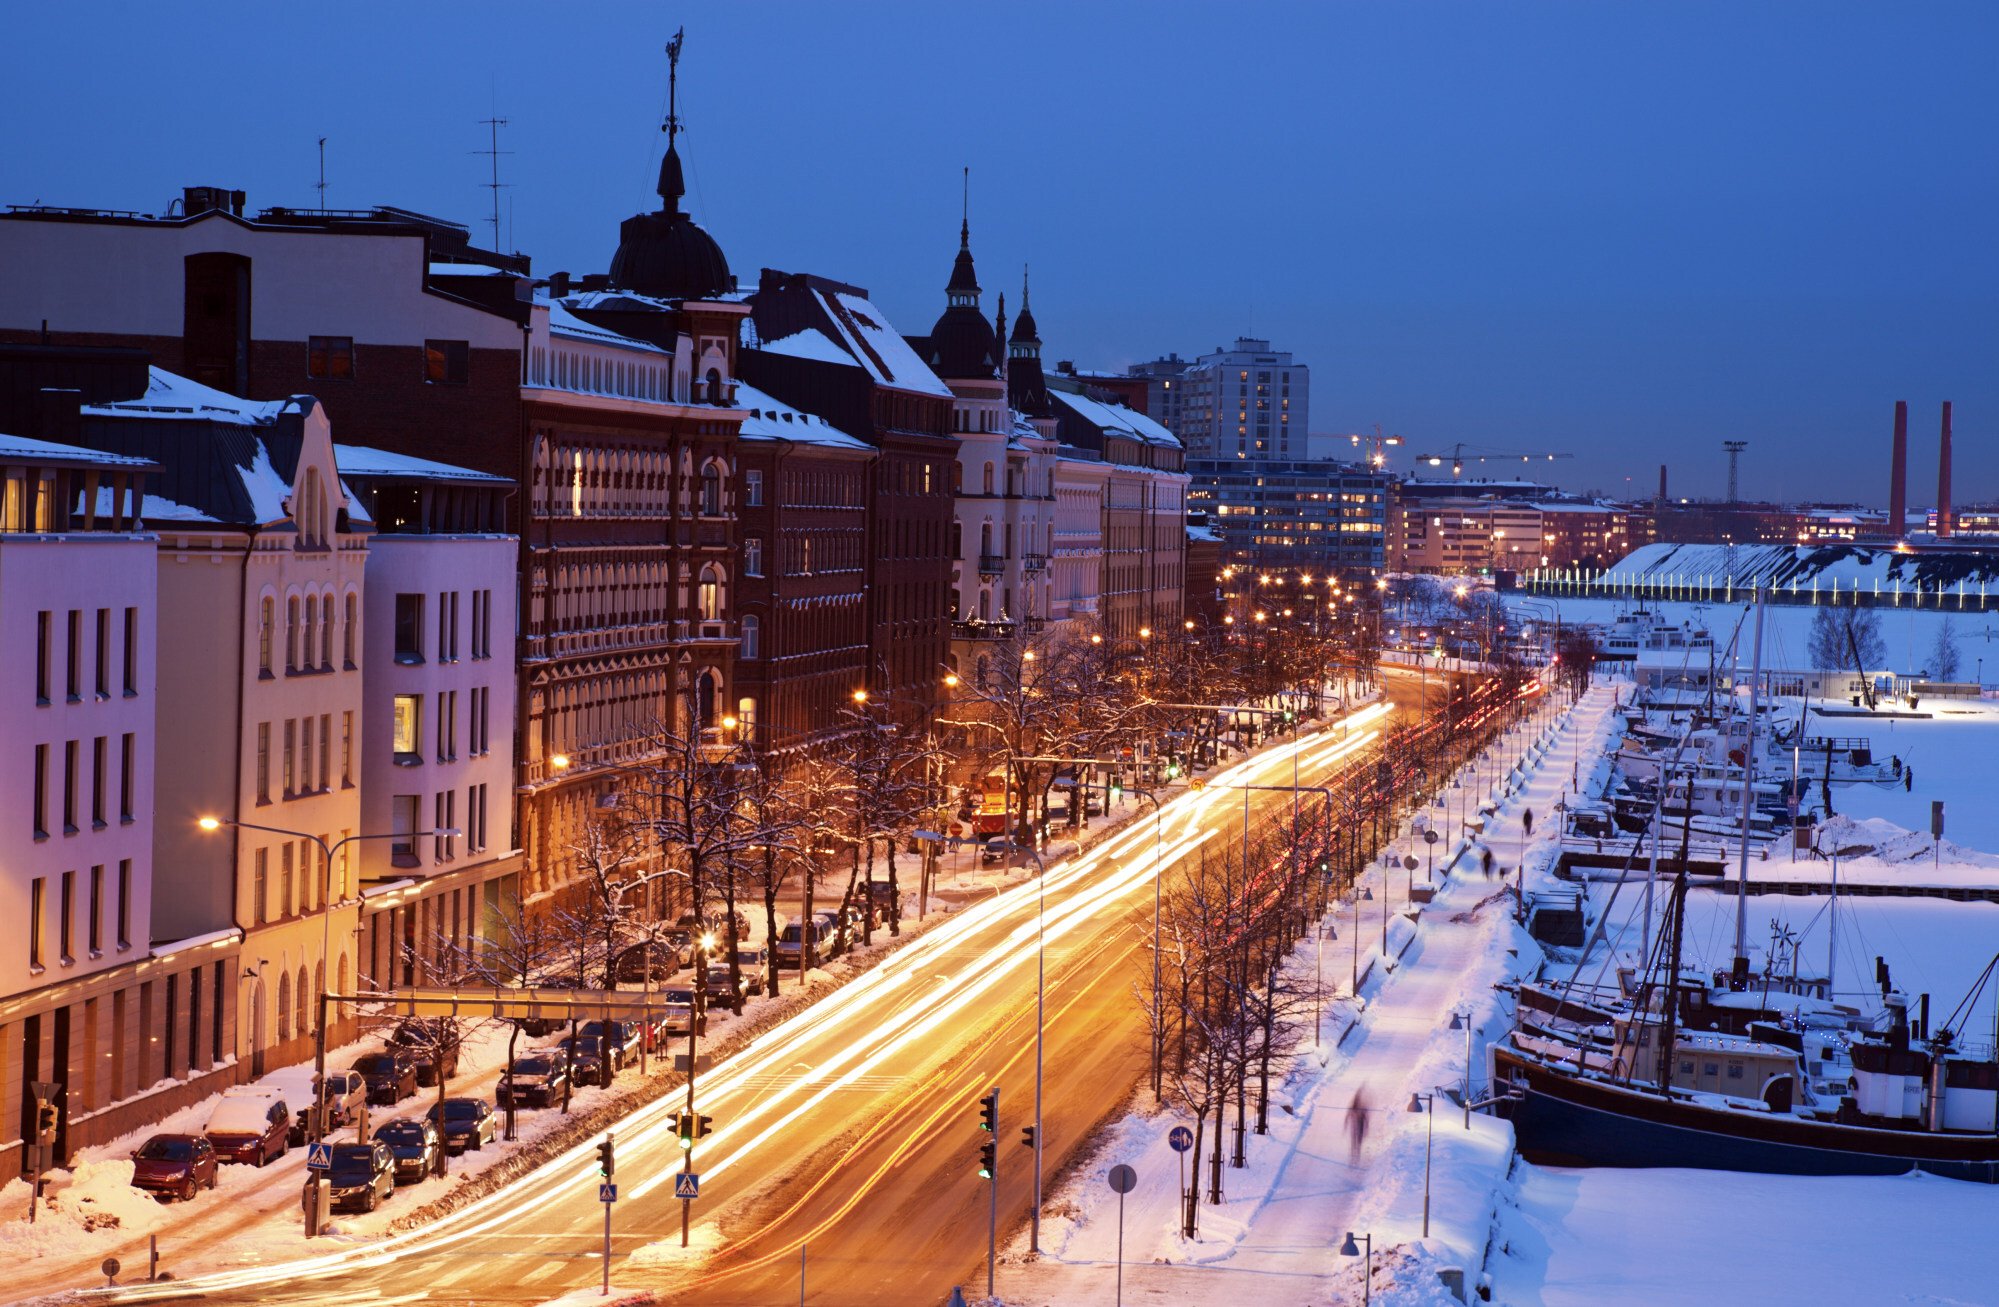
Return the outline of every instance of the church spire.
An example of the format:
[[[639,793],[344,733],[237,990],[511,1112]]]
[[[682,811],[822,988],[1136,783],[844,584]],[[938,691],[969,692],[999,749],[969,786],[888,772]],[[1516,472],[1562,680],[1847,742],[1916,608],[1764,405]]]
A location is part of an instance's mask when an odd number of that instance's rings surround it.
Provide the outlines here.
[[[947,305],[952,306],[967,306],[976,308],[981,289],[978,283],[969,244],[969,166],[964,168],[963,212],[961,219],[961,243],[947,287]]]
[[[1010,357],[1039,357],[1041,342],[1038,338],[1038,328],[1030,309],[1028,271],[1024,264],[1023,271],[1023,287],[1020,312],[1015,322],[1011,337],[1002,337],[1008,341],[1008,353]]]
[[[668,145],[662,161],[656,190],[663,202],[663,212],[680,213],[680,201],[686,191],[681,162],[677,153],[676,140],[680,125],[677,113],[677,69],[684,38],[684,27],[677,31],[665,48],[669,58],[669,111],[660,129],[668,135]]]

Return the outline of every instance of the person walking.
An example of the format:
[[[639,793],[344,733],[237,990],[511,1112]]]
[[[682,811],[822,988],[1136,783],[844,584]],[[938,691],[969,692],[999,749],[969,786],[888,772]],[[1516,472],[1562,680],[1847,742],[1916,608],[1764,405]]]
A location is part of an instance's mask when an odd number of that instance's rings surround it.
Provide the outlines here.
[[[1491,880],[1494,870],[1494,856],[1489,846],[1483,850],[1482,861],[1482,867],[1485,878]]]
[[[1352,1164],[1358,1165],[1363,1151],[1370,1121],[1371,1110],[1368,1104],[1365,1088],[1356,1090],[1349,1109],[1350,1158]]]

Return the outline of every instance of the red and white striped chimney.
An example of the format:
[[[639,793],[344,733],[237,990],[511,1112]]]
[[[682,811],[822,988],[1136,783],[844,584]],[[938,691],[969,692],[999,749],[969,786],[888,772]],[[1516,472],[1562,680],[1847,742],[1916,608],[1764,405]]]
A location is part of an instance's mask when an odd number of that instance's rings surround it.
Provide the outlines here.
[[[1949,538],[1954,534],[1951,496],[1952,492],[1952,403],[1946,400],[1942,402],[1936,535],[1939,540]]]
[[[1887,534],[1890,540],[1899,541],[1905,537],[1906,505],[1907,401],[1898,400],[1895,405]]]

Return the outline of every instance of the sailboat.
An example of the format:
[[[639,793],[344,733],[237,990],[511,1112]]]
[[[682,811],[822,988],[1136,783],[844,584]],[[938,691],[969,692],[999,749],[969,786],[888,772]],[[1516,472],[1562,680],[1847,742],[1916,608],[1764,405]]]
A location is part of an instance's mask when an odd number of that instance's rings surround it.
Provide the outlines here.
[[[1610,1039],[1571,1039],[1525,1023],[1491,1049],[1493,1084],[1504,1091],[1500,1108],[1514,1124],[1519,1151],[1530,1161],[1565,1165],[1666,1166],[1794,1174],[1898,1174],[1914,1169],[1962,1179],[1999,1184],[1999,1062],[1992,1053],[1960,1047],[1962,1028],[1999,970],[1997,955],[1945,1025],[1932,1033],[1925,1016],[1913,1024],[1883,962],[1876,960],[1886,1022],[1848,1041],[1760,1019],[1737,1031],[1693,1028],[1693,1010],[1728,1004],[1729,993],[1708,991],[1705,978],[1686,972],[1683,956],[1687,877],[1684,867],[1673,880],[1665,929],[1647,959],[1646,979],[1629,1007],[1599,1010],[1609,1018]],[[1750,798],[1745,797],[1741,836],[1734,960],[1722,989],[1751,1002],[1745,938]],[[1752,673],[1745,781],[1753,783],[1758,674]],[[1763,598],[1758,592],[1755,660],[1760,672]],[[1999,983],[1994,983],[1994,1048],[1999,1050]],[[1829,1057],[1844,1063],[1844,1075],[1825,1073]],[[1567,1015],[1592,1011],[1585,1003]]]

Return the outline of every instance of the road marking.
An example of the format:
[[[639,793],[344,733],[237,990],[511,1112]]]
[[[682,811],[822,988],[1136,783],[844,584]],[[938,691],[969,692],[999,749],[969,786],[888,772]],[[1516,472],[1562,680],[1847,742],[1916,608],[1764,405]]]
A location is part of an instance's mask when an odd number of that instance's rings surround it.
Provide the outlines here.
[[[800,1076],[785,1072],[769,1072],[745,1077],[739,1082],[741,1087],[758,1092],[768,1090],[794,1087],[813,1083],[810,1075]],[[856,1090],[875,1093],[894,1090],[904,1083],[908,1077],[887,1075],[871,1075],[823,1087],[830,1090]]]

